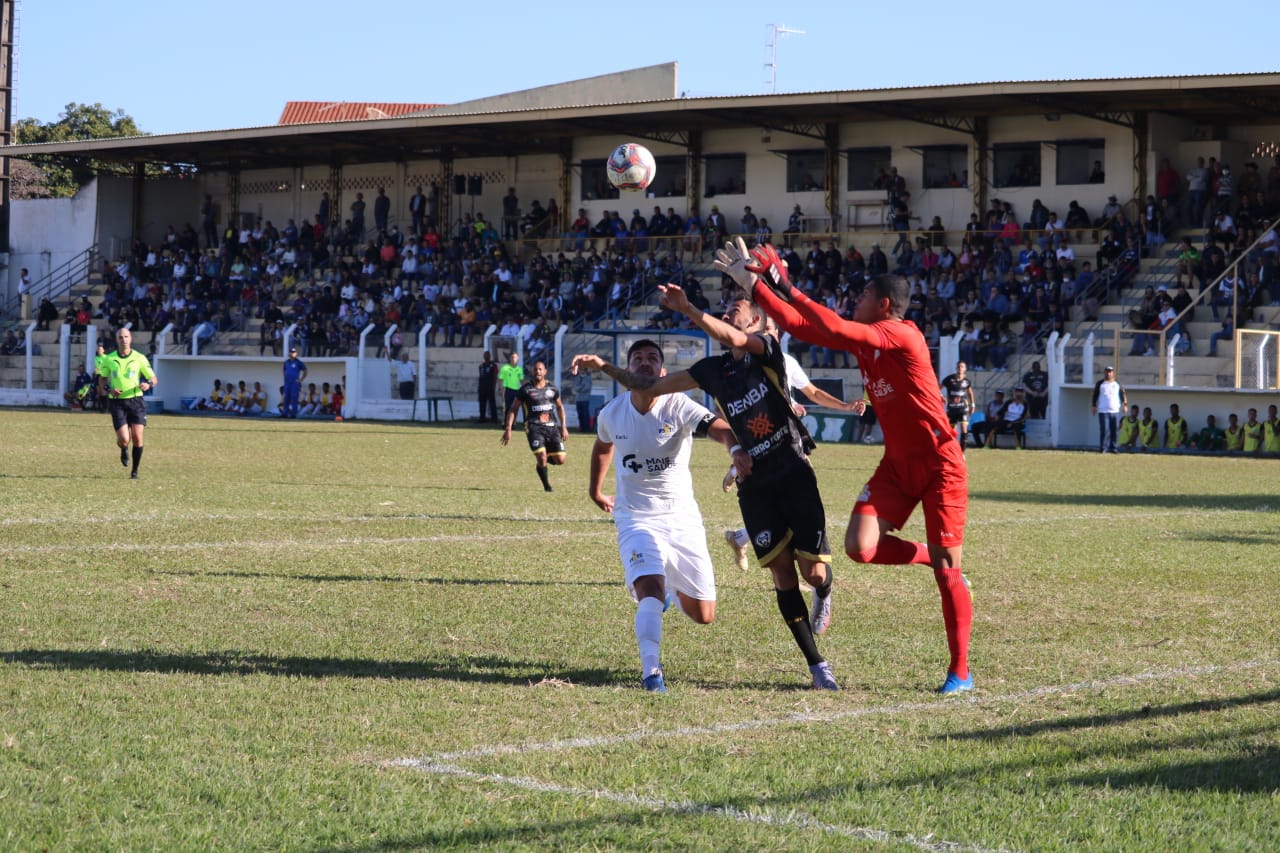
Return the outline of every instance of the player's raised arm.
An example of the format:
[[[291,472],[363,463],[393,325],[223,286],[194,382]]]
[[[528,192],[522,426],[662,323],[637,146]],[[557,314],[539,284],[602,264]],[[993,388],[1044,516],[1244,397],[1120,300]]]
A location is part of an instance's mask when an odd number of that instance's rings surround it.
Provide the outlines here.
[[[671,283],[658,286],[661,305],[684,314],[699,328],[705,332],[716,342],[733,349],[744,350],[758,355],[764,352],[764,343],[753,335],[740,330],[721,319],[705,313],[688,301],[687,296],[679,286]]]
[[[602,372],[630,390],[639,390],[653,396],[688,391],[698,387],[696,382],[686,370],[659,377],[637,374],[612,364],[593,354],[581,354],[574,357],[571,363],[571,372],[575,374],[584,369]]]

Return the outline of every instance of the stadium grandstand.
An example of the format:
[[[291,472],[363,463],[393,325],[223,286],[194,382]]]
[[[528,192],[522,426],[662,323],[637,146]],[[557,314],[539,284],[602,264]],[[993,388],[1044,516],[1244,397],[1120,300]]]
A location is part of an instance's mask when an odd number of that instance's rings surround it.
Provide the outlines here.
[[[92,158],[104,168],[71,199],[2,200],[6,273],[0,294],[0,404],[63,406],[94,345],[127,324],[166,377],[154,407],[178,412],[218,377],[264,381],[275,412],[280,358],[291,344],[348,386],[348,417],[423,418],[475,413],[475,375],[483,352],[547,358],[566,390],[565,364],[578,351],[612,353],[629,334],[660,335],[676,356],[698,350],[687,329],[656,306],[655,285],[679,280],[714,310],[728,294],[711,265],[715,244],[732,235],[784,246],[795,283],[838,310],[850,305],[866,276],[881,270],[909,275],[917,289],[910,312],[931,342],[940,378],[969,360],[978,404],[1018,384],[1036,361],[1048,375],[1048,416],[1028,426],[1029,446],[1089,446],[1089,396],[1104,364],[1113,365],[1129,392],[1161,411],[1174,400],[1194,422],[1202,412],[1264,408],[1276,395],[1280,289],[1274,221],[1280,210],[1280,74],[1024,82],[703,98],[680,98],[674,62],[459,104],[289,103],[274,126],[0,148],[0,156],[45,164]],[[605,181],[605,158],[628,139],[646,144],[657,157],[657,179],[644,193],[617,192]],[[800,362],[848,399],[862,394],[858,371],[841,354],[796,348]],[[419,365],[415,400],[394,400],[391,359],[404,351]],[[594,406],[614,390],[597,386]]]

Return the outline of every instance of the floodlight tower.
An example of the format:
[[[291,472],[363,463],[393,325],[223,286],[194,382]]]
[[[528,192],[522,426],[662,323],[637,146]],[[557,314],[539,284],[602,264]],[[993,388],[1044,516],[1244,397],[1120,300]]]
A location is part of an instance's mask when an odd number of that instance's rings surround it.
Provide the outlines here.
[[[769,53],[769,60],[765,65],[769,72],[768,86],[770,94],[776,93],[777,49],[778,38],[788,35],[804,35],[805,31],[786,27],[781,24],[769,24],[770,36],[767,46]]]

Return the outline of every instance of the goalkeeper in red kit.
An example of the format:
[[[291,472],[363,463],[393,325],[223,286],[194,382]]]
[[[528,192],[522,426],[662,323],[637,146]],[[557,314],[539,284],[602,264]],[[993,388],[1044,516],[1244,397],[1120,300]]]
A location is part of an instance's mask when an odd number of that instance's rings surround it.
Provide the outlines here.
[[[918,326],[904,319],[911,293],[907,281],[899,275],[871,276],[855,303],[852,322],[845,319],[791,287],[784,263],[770,244],[748,251],[740,237],[717,252],[715,267],[746,289],[778,326],[807,343],[853,353],[857,357],[867,393],[881,423],[884,436],[884,456],[853,506],[845,541],[846,552],[856,563],[931,565],[940,594],[950,656],[947,675],[938,693],[957,694],[973,688],[968,652],[973,605],[968,582],[960,568],[968,496],[966,463],[942,403],[927,344]],[[927,544],[907,541],[891,533],[902,528],[917,504],[923,507]]]

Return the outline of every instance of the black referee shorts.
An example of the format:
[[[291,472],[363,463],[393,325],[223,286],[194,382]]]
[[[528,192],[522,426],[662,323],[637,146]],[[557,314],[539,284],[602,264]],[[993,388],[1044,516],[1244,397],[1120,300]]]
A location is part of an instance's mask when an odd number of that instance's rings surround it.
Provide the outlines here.
[[[146,405],[143,396],[139,395],[134,397],[121,399],[117,398],[110,400],[110,411],[114,429],[118,430],[127,425],[139,425],[146,426]]]

